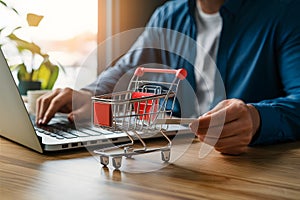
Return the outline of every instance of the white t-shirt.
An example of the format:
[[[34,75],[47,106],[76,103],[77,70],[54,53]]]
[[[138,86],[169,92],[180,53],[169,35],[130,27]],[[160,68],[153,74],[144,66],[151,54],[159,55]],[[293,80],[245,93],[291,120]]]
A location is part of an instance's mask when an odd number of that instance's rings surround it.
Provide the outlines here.
[[[215,85],[214,85],[216,69],[216,60],[219,43],[220,34],[222,29],[222,19],[219,13],[209,14],[204,13],[201,8],[199,2],[197,2],[196,17],[198,33],[197,38],[197,56],[195,62],[195,75],[197,87],[197,92],[198,103],[196,106],[197,114],[200,115],[206,112],[211,108],[214,97],[215,97],[214,90]]]

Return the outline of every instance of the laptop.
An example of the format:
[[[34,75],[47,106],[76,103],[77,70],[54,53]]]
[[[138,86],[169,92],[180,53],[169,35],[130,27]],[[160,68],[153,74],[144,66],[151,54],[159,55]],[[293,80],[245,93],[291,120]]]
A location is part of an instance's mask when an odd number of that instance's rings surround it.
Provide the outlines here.
[[[77,127],[68,121],[65,115],[61,114],[56,115],[49,123],[48,125],[36,127],[34,123],[34,116],[30,116],[27,110],[21,95],[20,94],[6,60],[1,49],[0,50],[0,91],[1,95],[0,108],[0,135],[8,139],[41,153],[86,147],[98,147],[120,143],[129,142],[130,140],[125,132],[117,132],[92,126],[91,124],[86,124],[83,126]],[[178,125],[171,125],[165,133],[169,136],[177,135],[178,129],[188,129],[185,127],[178,128]],[[151,133],[151,138],[163,136],[160,134],[155,134]],[[146,133],[141,135],[142,138],[150,138],[150,136]]]

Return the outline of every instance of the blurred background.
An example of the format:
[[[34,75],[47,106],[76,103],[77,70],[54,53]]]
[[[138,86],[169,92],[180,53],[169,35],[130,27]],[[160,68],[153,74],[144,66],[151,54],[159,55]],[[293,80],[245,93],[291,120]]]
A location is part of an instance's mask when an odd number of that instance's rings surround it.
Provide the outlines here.
[[[2,0],[7,6],[0,6],[0,29],[6,28],[1,35],[0,40],[4,52],[5,56],[16,59],[9,59],[10,65],[18,63],[17,51],[10,46],[9,42],[4,41],[3,35],[7,34],[17,27],[23,27],[15,31],[18,37],[27,41],[31,41],[38,45],[41,49],[49,55],[50,59],[61,64],[65,69],[66,73],[60,73],[54,87],[69,87],[74,88],[74,78],[79,74],[79,68],[86,67],[88,71],[93,75],[83,82],[75,87],[80,87],[88,83],[102,71],[104,67],[98,66],[99,61],[104,62],[110,59],[114,52],[118,50],[121,44],[123,48],[129,48],[136,38],[134,37],[129,41],[117,41],[111,44],[106,50],[106,56],[97,54],[97,45],[102,43],[108,38],[118,33],[136,28],[144,27],[155,9],[167,0],[90,0],[84,1],[62,0],[45,0],[41,1],[31,0]],[[33,13],[44,17],[37,27],[26,26],[26,14]],[[88,66],[83,65],[88,56]]]

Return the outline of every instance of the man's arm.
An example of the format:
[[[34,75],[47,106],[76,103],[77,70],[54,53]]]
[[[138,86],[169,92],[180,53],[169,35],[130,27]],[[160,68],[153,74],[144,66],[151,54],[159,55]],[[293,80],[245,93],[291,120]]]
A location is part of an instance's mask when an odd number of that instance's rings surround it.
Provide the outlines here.
[[[62,89],[58,89],[39,98],[37,103],[36,122],[38,124],[46,124],[49,122],[56,112],[64,112],[69,113],[69,117],[70,121],[74,121],[74,117],[80,112],[80,116],[87,116],[90,111],[90,97],[96,95],[108,93],[112,92],[117,83],[125,73],[144,63],[160,63],[159,56],[159,52],[152,47],[159,45],[158,33],[156,28],[149,30],[146,28],[142,35],[138,39],[131,49],[112,67],[107,68],[103,73],[99,75],[96,81],[89,85],[83,88],[79,91],[75,91],[69,88]],[[154,27],[161,20],[158,16],[162,9],[158,9],[154,14],[148,24],[148,27]],[[80,103],[73,102],[74,99],[80,99]],[[76,110],[72,110],[74,107],[74,103],[77,105]],[[74,98],[74,94],[78,96],[78,98]],[[77,107],[82,106],[84,107]]]
[[[292,141],[300,138],[300,59],[300,25],[298,21],[300,17],[299,11],[300,5],[299,1],[293,1],[285,10],[282,14],[282,19],[280,28],[276,34],[278,34],[278,49],[276,49],[280,76],[285,96],[275,99],[267,100],[252,104],[259,112],[261,119],[261,126],[256,136],[250,145],[261,144],[269,144],[288,141]]]

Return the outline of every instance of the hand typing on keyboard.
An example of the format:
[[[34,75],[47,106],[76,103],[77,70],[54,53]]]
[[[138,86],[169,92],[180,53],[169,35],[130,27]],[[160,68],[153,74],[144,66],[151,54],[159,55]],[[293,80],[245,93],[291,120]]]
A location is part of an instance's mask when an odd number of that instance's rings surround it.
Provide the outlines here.
[[[79,120],[88,120],[90,117],[91,107],[91,96],[92,96],[91,92],[82,90],[77,91],[69,88],[63,89],[57,89],[42,96],[37,99],[36,106],[36,124],[40,125],[48,123],[57,112],[68,113],[68,117],[69,121],[74,122],[75,118]]]

